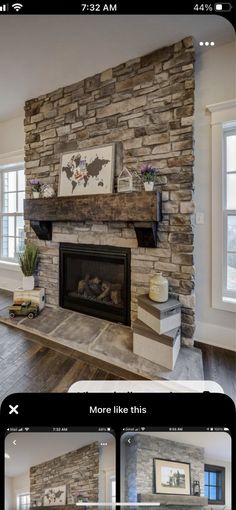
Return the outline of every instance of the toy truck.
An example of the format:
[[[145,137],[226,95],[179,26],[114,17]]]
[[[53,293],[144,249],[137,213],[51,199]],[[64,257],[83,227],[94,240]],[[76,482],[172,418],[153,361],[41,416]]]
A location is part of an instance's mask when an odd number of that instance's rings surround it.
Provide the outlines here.
[[[26,316],[30,319],[32,319],[38,315],[39,313],[39,307],[37,304],[33,303],[30,301],[26,301],[20,302],[18,301],[12,304],[9,308],[9,314],[10,318],[13,318],[17,316]]]

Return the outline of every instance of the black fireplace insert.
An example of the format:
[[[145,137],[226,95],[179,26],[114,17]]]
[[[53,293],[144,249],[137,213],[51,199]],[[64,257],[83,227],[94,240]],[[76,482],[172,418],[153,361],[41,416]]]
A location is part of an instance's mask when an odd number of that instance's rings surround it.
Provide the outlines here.
[[[59,273],[60,281],[60,306],[69,309],[93,316],[120,323],[130,325],[130,271],[131,250],[128,248],[82,244],[60,243],[60,269]]]

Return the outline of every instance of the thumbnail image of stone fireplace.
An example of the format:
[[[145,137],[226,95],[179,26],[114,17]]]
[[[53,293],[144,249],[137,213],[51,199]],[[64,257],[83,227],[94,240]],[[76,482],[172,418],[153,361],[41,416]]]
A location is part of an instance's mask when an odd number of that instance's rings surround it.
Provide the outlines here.
[[[223,432],[174,432],[148,432],[126,433],[121,437],[121,501],[129,503],[135,502],[157,504],[159,509],[186,510],[193,508],[199,510],[216,508],[231,510],[231,436]]]
[[[16,510],[20,508],[30,510],[36,507],[53,507],[53,510],[73,510],[77,508],[76,503],[113,503],[115,499],[115,439],[110,433],[88,433],[84,432],[64,433],[30,432],[28,433],[12,433],[7,436],[5,442],[5,510]]]

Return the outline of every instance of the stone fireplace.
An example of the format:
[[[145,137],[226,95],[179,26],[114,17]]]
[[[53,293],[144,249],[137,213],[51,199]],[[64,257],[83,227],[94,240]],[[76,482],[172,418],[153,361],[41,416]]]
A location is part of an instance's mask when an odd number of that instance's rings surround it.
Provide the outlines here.
[[[37,465],[30,467],[30,488],[31,508],[38,507],[48,507],[45,503],[45,489],[55,487],[66,486],[66,505],[60,505],[58,509],[67,510],[68,504],[71,509],[79,507],[73,506],[78,494],[85,494],[90,502],[98,501],[99,493],[99,446],[97,441],[88,445]]]
[[[38,273],[38,284],[46,288],[47,302],[53,305],[59,305],[59,253],[60,243],[83,244],[129,249],[131,261],[130,303],[129,312],[133,321],[137,313],[137,296],[148,291],[150,275],[157,271],[162,271],[169,281],[170,291],[182,303],[182,336],[184,343],[192,344],[195,320],[192,214],[194,210],[192,198],[193,192],[193,123],[194,101],[194,50],[192,37],[188,37],[172,45],[134,59],[79,82],[27,101],[25,107],[25,160],[27,189],[27,198],[30,198],[29,179],[36,177],[58,189],[61,153],[115,142],[116,146],[116,167],[115,190],[117,175],[123,167],[140,171],[142,163],[150,163],[158,168],[156,188],[162,195],[162,221],[158,223],[156,247],[151,248],[138,245],[134,222],[125,221],[101,221],[81,219],[79,215],[76,221],[62,221],[52,222],[52,240],[39,240],[26,220],[26,237],[38,245],[40,253]],[[94,211],[97,204],[94,199]]]
[[[208,503],[208,499],[204,495],[204,448],[167,439],[159,438],[151,434],[138,434],[133,434],[132,441],[132,449],[126,439],[123,454],[125,458],[124,476],[123,499],[128,502],[133,502],[137,501],[144,504],[148,502],[152,504],[159,503],[160,510],[164,510],[168,508],[175,510],[191,510],[193,507],[196,510],[203,510]],[[188,464],[190,472],[190,494],[181,496],[177,494],[158,494],[155,488],[155,480],[154,459],[159,459],[176,461],[180,461]],[[193,496],[193,480],[198,480],[200,485],[200,496]]]

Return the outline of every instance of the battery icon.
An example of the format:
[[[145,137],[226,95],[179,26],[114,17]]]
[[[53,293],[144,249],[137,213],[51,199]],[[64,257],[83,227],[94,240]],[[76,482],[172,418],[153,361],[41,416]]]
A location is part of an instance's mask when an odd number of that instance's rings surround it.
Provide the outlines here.
[[[214,10],[218,12],[230,12],[232,8],[232,5],[229,3],[216,3],[214,6]]]

